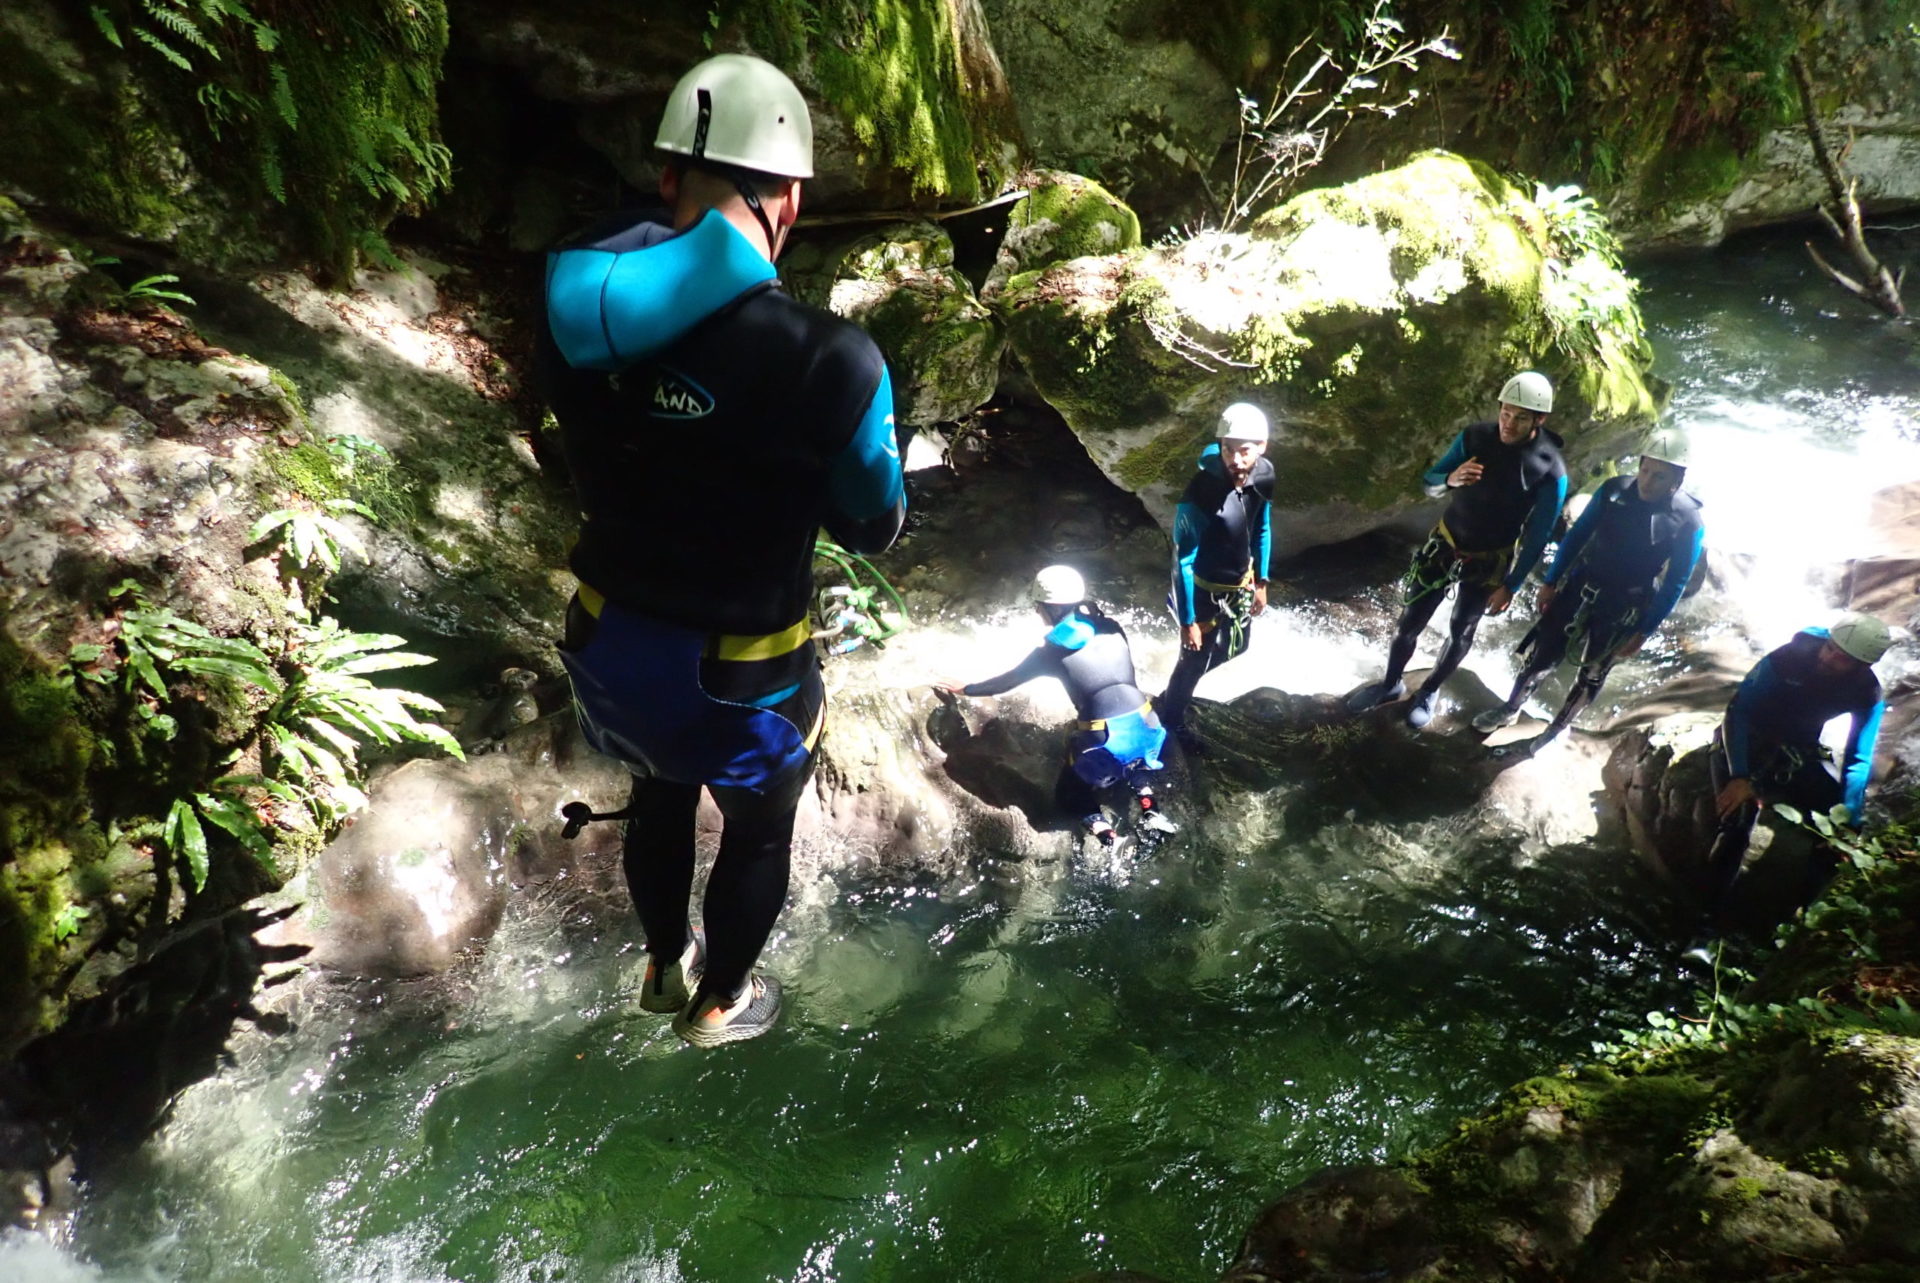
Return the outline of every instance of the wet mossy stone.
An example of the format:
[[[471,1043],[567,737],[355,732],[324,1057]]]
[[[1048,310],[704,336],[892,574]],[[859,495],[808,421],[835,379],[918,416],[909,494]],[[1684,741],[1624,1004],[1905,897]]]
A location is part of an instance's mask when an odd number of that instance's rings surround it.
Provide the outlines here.
[[[992,304],[1007,322],[1011,344],[1041,394],[1060,411],[1108,477],[1141,497],[1164,524],[1221,407],[1238,399],[1260,404],[1275,421],[1276,541],[1282,553],[1387,526],[1425,499],[1418,477],[1464,424],[1492,416],[1498,387],[1518,368],[1542,369],[1557,385],[1554,427],[1565,436],[1575,475],[1617,453],[1622,438],[1644,430],[1655,404],[1643,352],[1620,344],[1594,354],[1557,345],[1544,291],[1554,254],[1547,215],[1517,187],[1480,163],[1431,151],[1394,170],[1302,195],[1260,218],[1247,234],[1204,233],[1177,244],[1075,258],[1011,276]]]
[[[1010,207],[1000,249],[982,290],[983,297],[993,297],[1014,276],[1079,257],[1112,255],[1141,245],[1140,221],[1132,209],[1097,181],[1062,171],[1043,171],[1030,177],[1028,193]]]

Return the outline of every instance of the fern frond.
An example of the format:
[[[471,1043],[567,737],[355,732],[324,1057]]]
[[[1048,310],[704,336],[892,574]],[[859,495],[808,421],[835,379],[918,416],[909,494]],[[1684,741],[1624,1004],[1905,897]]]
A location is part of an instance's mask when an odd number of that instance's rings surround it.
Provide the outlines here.
[[[147,29],[137,26],[132,28],[134,35],[180,69],[191,72],[194,66],[185,56]]]
[[[90,15],[103,35],[113,46],[124,50],[125,46],[115,24],[105,10],[98,6],[90,6]]]
[[[149,4],[147,9],[155,21],[189,44],[204,51],[216,60],[220,57],[218,50],[208,39],[197,24],[187,15],[171,8],[162,8]]]

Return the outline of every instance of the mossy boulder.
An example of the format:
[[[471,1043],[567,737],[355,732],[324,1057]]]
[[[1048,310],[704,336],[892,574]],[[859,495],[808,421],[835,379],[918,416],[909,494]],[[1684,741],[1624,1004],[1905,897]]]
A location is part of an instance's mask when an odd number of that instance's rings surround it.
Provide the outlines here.
[[[998,320],[978,301],[964,276],[953,265],[953,247],[946,233],[930,221],[917,221],[884,226],[830,246],[798,248],[785,263],[785,274],[796,295],[859,324],[871,334],[891,367],[896,419],[901,424],[920,426],[959,420],[990,398],[996,386],[1005,338]]]
[[[1078,257],[1109,255],[1135,249],[1141,244],[1140,222],[1133,210],[1094,180],[1068,173],[1048,170],[1028,177],[1029,192],[1014,203],[1007,215],[1006,229],[993,266],[982,288],[983,297],[992,298],[1014,276]]]
[[[1282,553],[1381,527],[1424,500],[1418,477],[1465,423],[1492,416],[1497,389],[1518,368],[1541,368],[1557,385],[1555,420],[1577,472],[1627,451],[1650,425],[1657,401],[1631,282],[1618,268],[1590,209],[1577,210],[1581,237],[1568,235],[1566,210],[1545,209],[1483,165],[1435,151],[1392,171],[1302,195],[1257,220],[1248,234],[1207,233],[1168,247],[1074,260],[1013,277],[993,303],[1008,323],[1010,341],[1041,394],[1062,413],[1100,467],[1165,521],[1221,406],[1237,399],[1260,403],[1277,423],[1270,450],[1277,472],[1275,537]],[[1583,318],[1582,303],[1602,302],[1598,322]]]

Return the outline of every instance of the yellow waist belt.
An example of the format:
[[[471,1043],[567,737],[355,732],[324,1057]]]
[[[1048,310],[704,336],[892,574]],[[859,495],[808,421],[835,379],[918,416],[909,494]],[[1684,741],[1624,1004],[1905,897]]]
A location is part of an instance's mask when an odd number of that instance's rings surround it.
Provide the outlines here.
[[[1467,550],[1460,547],[1455,537],[1442,519],[1436,526],[1436,532],[1455,552],[1464,557],[1481,557],[1511,551],[1515,544],[1479,550]]]
[[[770,659],[791,653],[811,641],[811,632],[807,619],[803,618],[787,628],[766,635],[743,635],[713,634],[713,659],[740,662]],[[606,596],[582,581],[576,591],[582,606],[592,617],[599,618],[606,604]]]
[[[1217,594],[1239,591],[1253,586],[1255,581],[1252,568],[1250,564],[1247,570],[1238,582],[1230,584],[1213,583],[1195,576],[1194,581],[1195,586],[1202,590]]]
[[[1144,714],[1152,708],[1150,699],[1136,709],[1119,717],[1078,722],[1079,729],[1093,731],[1106,729],[1110,721]]]

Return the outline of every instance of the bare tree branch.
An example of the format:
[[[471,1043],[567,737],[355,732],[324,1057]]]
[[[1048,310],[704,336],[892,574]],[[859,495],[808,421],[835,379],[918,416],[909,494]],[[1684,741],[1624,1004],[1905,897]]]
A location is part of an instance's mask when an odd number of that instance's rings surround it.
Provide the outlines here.
[[[1905,318],[1907,314],[1901,297],[1904,269],[1896,276],[1877,257],[1866,242],[1858,199],[1858,179],[1846,174],[1841,164],[1854,145],[1851,135],[1839,158],[1834,157],[1818,113],[1811,77],[1803,55],[1797,51],[1788,60],[1800,101],[1803,121],[1817,165],[1828,187],[1829,200],[1816,206],[1824,222],[1847,251],[1860,276],[1857,280],[1836,270],[1808,243],[1808,251],[1821,270],[1843,287],[1892,317]]]

